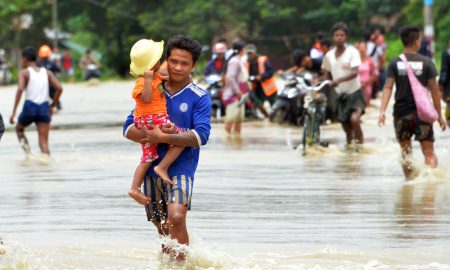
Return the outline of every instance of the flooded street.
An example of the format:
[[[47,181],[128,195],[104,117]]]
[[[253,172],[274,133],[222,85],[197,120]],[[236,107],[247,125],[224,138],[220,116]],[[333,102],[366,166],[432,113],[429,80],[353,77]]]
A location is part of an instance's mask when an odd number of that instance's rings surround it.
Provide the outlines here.
[[[192,210],[188,214],[188,227],[191,237],[187,269],[374,269],[450,269],[450,131],[440,132],[435,124],[436,150],[441,165],[435,170],[424,168],[418,144],[414,143],[414,162],[421,173],[415,181],[405,182],[399,161],[399,149],[395,140],[391,116],[387,120],[387,127],[380,128],[376,125],[377,105],[368,109],[362,121],[367,143],[362,150],[345,150],[343,133],[337,124],[326,125],[322,131],[323,137],[331,143],[329,148],[314,149],[304,158],[296,147],[300,142],[301,128],[275,125],[265,121],[252,121],[244,124],[242,138],[227,138],[220,123],[213,124],[209,143],[202,148],[193,191]],[[27,133],[34,156],[27,160],[12,129],[8,130],[0,143],[0,240],[0,269],[167,269],[160,262],[160,241],[152,224],[147,222],[144,209],[128,197],[127,193],[141,153],[140,146],[122,138],[121,124],[134,105],[130,92],[134,82],[108,82],[87,88],[85,84],[65,85],[62,101],[63,110],[54,117],[50,140],[51,160],[44,160],[38,154],[37,135],[33,127]],[[16,88],[0,88],[0,109],[6,122],[9,118]]]

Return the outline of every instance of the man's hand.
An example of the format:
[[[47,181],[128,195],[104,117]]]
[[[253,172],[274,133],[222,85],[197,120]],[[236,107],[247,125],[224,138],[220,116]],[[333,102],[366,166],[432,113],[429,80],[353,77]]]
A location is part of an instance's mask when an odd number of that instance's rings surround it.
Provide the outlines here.
[[[385,113],[383,112],[381,112],[378,118],[378,124],[380,127],[385,125]]]
[[[13,113],[10,118],[9,122],[11,123],[9,124],[15,124],[15,119],[14,121],[15,117],[15,113]]]
[[[446,123],[442,117],[441,115],[438,119],[438,122],[442,131],[445,131],[446,129]]]
[[[54,103],[52,103],[49,107],[49,112],[51,116],[53,116],[55,111],[56,104]]]
[[[330,85],[332,87],[336,87],[339,83],[339,81],[337,80],[333,80]]]
[[[142,133],[147,137],[139,141],[143,144],[148,144],[146,143],[154,144],[163,143],[162,140],[164,134],[159,127],[154,125],[150,125],[151,129],[150,130],[145,127],[144,127],[141,129]]]
[[[173,123],[166,123],[162,125],[161,130],[164,133],[169,134],[173,134],[177,133],[177,129],[175,124]]]

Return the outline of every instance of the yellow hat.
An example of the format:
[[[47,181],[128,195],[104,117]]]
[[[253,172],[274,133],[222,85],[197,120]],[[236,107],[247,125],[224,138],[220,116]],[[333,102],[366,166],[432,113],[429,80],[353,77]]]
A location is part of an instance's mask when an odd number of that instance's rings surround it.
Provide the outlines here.
[[[130,52],[130,57],[131,61],[130,66],[130,73],[134,76],[140,76],[144,74],[144,71],[151,69],[160,59],[162,56],[164,45],[164,41],[156,42],[152,40],[145,39],[141,39],[134,44]]]

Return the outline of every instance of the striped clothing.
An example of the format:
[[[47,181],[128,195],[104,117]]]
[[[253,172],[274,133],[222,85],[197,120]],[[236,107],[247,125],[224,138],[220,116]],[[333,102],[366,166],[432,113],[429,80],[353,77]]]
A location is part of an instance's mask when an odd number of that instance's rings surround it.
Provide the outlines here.
[[[173,185],[166,185],[162,179],[158,177],[149,177],[147,176],[144,182],[144,193],[152,200],[146,207],[147,217],[148,221],[159,222],[163,220],[167,220],[167,204],[171,204],[173,203],[185,205],[190,211],[191,205],[191,200],[193,184],[193,179],[184,175],[172,177]]]

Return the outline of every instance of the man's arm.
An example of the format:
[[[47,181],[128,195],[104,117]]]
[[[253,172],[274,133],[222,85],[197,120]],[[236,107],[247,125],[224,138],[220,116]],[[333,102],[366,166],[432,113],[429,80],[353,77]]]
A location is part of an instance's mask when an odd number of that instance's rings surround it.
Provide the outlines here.
[[[214,67],[214,60],[210,60],[208,63],[206,69],[205,67],[204,75],[207,76],[213,73],[215,68]]]
[[[378,120],[379,127],[385,124],[385,113],[391,97],[394,83],[395,81],[394,77],[388,77],[384,86],[382,93],[382,100],[381,104],[380,113]]]
[[[331,74],[332,73],[327,70],[323,69],[321,69],[321,74],[318,78],[319,81],[327,80],[331,80],[333,79]]]
[[[268,79],[274,75],[274,70],[272,66],[268,60],[266,60],[265,63],[265,72],[260,75],[260,81],[263,81]]]
[[[328,57],[325,55],[322,62],[321,69],[321,74],[318,79],[321,80],[332,80],[331,69],[331,68]]]
[[[351,80],[357,77],[358,73],[358,67],[353,67],[355,68],[352,68],[350,73],[347,75],[337,79],[333,81],[332,86],[336,86],[343,82]]]
[[[145,134],[144,138],[139,142],[144,143],[153,143],[157,144],[162,143],[186,147],[200,147],[199,141],[196,134],[191,130],[184,132],[176,134],[167,134],[163,132],[160,128],[156,126],[152,126],[153,129],[149,130],[144,127],[142,130],[143,134]],[[129,133],[131,129],[127,132]]]
[[[26,85],[26,70],[23,70],[19,72],[19,77],[18,88],[16,94],[12,113],[10,119],[10,123],[13,124],[15,123],[15,119],[17,108],[20,102],[21,97]]]
[[[198,147],[206,144],[209,138],[211,126],[210,123],[211,107],[211,103],[209,95],[205,95],[200,98],[195,106],[194,111],[193,117],[194,125],[193,123],[194,128],[188,131],[180,133],[174,134],[167,134],[163,133],[159,127],[154,127],[150,130],[142,129],[146,136],[145,140],[141,140],[141,143],[164,143],[186,147]]]
[[[59,81],[54,74],[54,73],[48,70],[47,71],[50,85],[55,89],[55,96],[54,94],[52,105],[51,103],[50,107],[54,107],[57,104],[62,93],[62,87]]]
[[[438,87],[435,78],[431,78],[428,82],[428,85],[431,91],[431,94],[434,106],[438,114],[438,122],[442,130],[444,130],[446,129],[446,125],[444,120],[443,119],[441,109],[441,95]]]

